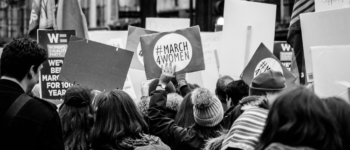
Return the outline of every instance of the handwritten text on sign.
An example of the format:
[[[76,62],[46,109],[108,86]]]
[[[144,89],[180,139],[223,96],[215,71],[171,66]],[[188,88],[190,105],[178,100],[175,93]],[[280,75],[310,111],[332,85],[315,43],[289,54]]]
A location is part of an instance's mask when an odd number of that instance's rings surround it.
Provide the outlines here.
[[[166,31],[170,31],[187,28],[190,26],[190,21],[189,19],[179,18],[146,18],[146,29],[150,30],[163,32]]]
[[[350,7],[350,0],[315,0],[315,6],[316,12],[328,10],[339,9],[339,8]]]
[[[160,39],[158,41],[155,46],[153,54],[154,55],[154,59],[159,67],[160,67],[166,63],[171,63],[176,66],[176,71],[179,71],[185,68],[190,62],[192,58],[192,47],[190,43],[187,38],[179,34],[172,33],[164,36]]]
[[[277,71],[282,73],[283,75],[283,71],[281,66],[279,62],[272,58],[264,58],[266,59],[261,60],[256,67],[254,73],[254,78],[260,74],[261,73],[271,70]]]

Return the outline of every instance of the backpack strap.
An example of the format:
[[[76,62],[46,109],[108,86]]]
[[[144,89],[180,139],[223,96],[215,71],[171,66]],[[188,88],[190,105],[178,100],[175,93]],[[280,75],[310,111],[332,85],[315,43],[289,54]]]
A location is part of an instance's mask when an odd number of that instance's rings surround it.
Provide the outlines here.
[[[5,129],[11,125],[12,121],[19,111],[31,98],[30,96],[25,93],[21,94],[23,95],[20,95],[10,107],[7,111],[5,115],[4,116],[4,122],[6,125]]]

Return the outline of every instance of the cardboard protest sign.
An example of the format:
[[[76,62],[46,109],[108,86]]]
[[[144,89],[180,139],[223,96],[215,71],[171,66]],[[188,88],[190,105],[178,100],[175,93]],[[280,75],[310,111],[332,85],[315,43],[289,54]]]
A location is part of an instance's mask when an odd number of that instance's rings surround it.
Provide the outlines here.
[[[296,79],[296,78],[286,67],[282,65],[279,61],[267,48],[264,44],[261,44],[257,50],[244,70],[242,74],[242,78],[244,82],[248,85],[250,85],[252,80],[261,73],[270,70],[278,71],[282,73],[286,79],[286,83],[287,87],[289,87],[293,85]]]
[[[125,91],[135,102],[137,98],[137,97],[132,83],[130,79],[130,78],[129,74],[128,74],[124,84],[123,91]]]
[[[119,89],[123,89],[126,77],[128,72],[132,57],[133,52],[129,51],[119,48],[76,37],[72,35],[70,41],[65,59],[65,62],[60,73],[59,80],[66,81],[72,83],[77,83],[89,86],[90,88],[102,91],[106,90]]]
[[[190,27],[190,19],[186,18],[146,18],[146,28],[147,30],[151,30],[161,32],[177,30],[186,28]]]
[[[132,83],[136,96],[136,98],[135,102],[136,104],[138,100],[142,97],[141,88],[141,84],[147,80],[146,78],[145,71],[143,70],[134,69],[130,68],[129,70],[129,74],[128,74]]]
[[[70,36],[75,35],[75,30],[38,30],[38,43],[44,48],[48,51],[48,60],[43,63],[43,67],[41,71],[39,83],[41,85],[40,92],[40,97],[46,99],[61,99],[66,92],[66,90],[70,87],[70,83],[65,82],[61,82],[61,80],[59,80],[59,76],[61,69],[66,53],[69,41]]]
[[[315,10],[316,12],[330,10],[342,8],[346,7],[350,7],[350,0],[315,0]]]
[[[314,46],[335,45],[350,45],[350,8],[344,8],[342,9],[332,10],[320,12],[310,13],[300,15],[302,32],[304,52],[305,64],[307,82],[313,82],[313,73],[312,62],[311,58],[310,47]]]
[[[176,73],[186,73],[198,71],[205,69],[201,39],[198,25],[187,29],[165,32],[153,34],[145,35],[141,36],[140,40],[141,42],[141,46],[143,50],[145,67],[146,75],[147,79],[159,78],[161,74],[161,66],[167,63],[172,63],[172,65],[176,65]]]
[[[283,65],[290,71],[291,71],[292,59],[293,53],[293,49],[290,44],[289,44],[285,41],[275,41],[273,53],[278,59],[282,64]]]
[[[255,51],[259,46],[262,42],[272,52],[274,44],[275,25],[276,17],[276,5],[267,4],[255,2],[242,1],[236,0],[226,0],[225,3],[224,15],[225,23],[223,27],[222,47],[221,47],[219,52],[220,68],[220,74],[224,75],[228,75],[234,78],[239,78],[245,66],[253,55]]]
[[[196,72],[188,73],[186,78],[191,82],[189,83],[195,83],[202,87],[207,87],[210,91],[214,92],[215,91],[215,87],[217,80],[219,77],[219,71],[218,73],[219,67],[217,53],[217,49],[220,47],[222,34],[221,32],[201,32],[201,36],[203,51],[205,66],[205,70]]]
[[[311,54],[313,63],[312,63],[314,71],[314,90],[317,95],[321,97],[339,96],[339,97],[343,98],[349,102],[350,75],[350,71],[348,67],[350,63],[349,55],[350,57],[350,45],[345,45],[343,46],[325,46],[311,47]]]
[[[143,35],[156,33],[158,32],[148,30],[141,28],[130,26],[129,25],[128,32],[128,36],[127,40],[126,49],[133,51],[134,51],[134,54],[130,68],[142,70],[144,70],[143,54],[142,53],[140,41],[140,36]]]
[[[110,45],[116,47],[117,47],[125,49],[127,39],[128,31],[90,31],[88,32],[89,36],[89,40],[90,40],[101,43]]]

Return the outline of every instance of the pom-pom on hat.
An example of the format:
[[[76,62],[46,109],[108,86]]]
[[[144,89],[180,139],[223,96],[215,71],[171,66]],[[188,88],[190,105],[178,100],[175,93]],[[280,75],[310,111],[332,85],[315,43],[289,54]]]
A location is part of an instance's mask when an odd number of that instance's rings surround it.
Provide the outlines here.
[[[249,88],[249,95],[266,95],[266,92],[275,92],[283,90],[286,86],[285,83],[285,79],[282,73],[278,71],[270,70],[260,74],[253,79],[251,84]]]
[[[193,108],[194,114],[194,119],[197,124],[201,126],[207,127],[211,127],[215,126],[221,122],[223,118],[224,111],[221,103],[219,99],[207,89],[203,88],[197,88],[192,92],[192,96],[191,96],[193,104],[194,104]]]

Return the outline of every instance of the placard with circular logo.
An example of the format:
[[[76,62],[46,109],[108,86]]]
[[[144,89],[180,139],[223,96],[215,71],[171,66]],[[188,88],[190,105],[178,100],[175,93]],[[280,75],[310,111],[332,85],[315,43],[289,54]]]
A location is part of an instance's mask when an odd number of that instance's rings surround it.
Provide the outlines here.
[[[161,67],[167,63],[172,63],[172,65],[176,65],[176,73],[186,73],[198,71],[205,69],[201,39],[198,25],[190,28],[169,32],[164,32],[156,34],[146,35],[140,37],[142,53],[145,67],[146,75],[148,79],[155,78],[159,78],[161,73]]]
[[[283,71],[280,63],[274,59],[272,58],[264,58],[266,59],[261,60],[256,67],[254,73],[254,77],[252,78],[254,78],[259,75],[259,74],[269,70],[272,70],[280,72],[283,74]]]
[[[182,70],[187,67],[190,62],[192,58],[192,48],[191,44],[188,40],[188,39],[181,35],[175,33],[171,33],[164,36],[158,40],[155,46],[153,53],[154,59],[156,63],[159,67],[166,64],[167,63],[171,63],[176,66],[176,71],[178,71]]]
[[[147,30],[143,28],[133,27],[134,26],[129,26],[128,31],[128,37],[126,47],[127,51],[128,50],[134,51],[133,59],[130,68],[134,69],[143,70],[144,70],[143,54],[142,53],[140,41],[140,36],[149,34],[158,33],[158,32]]]

